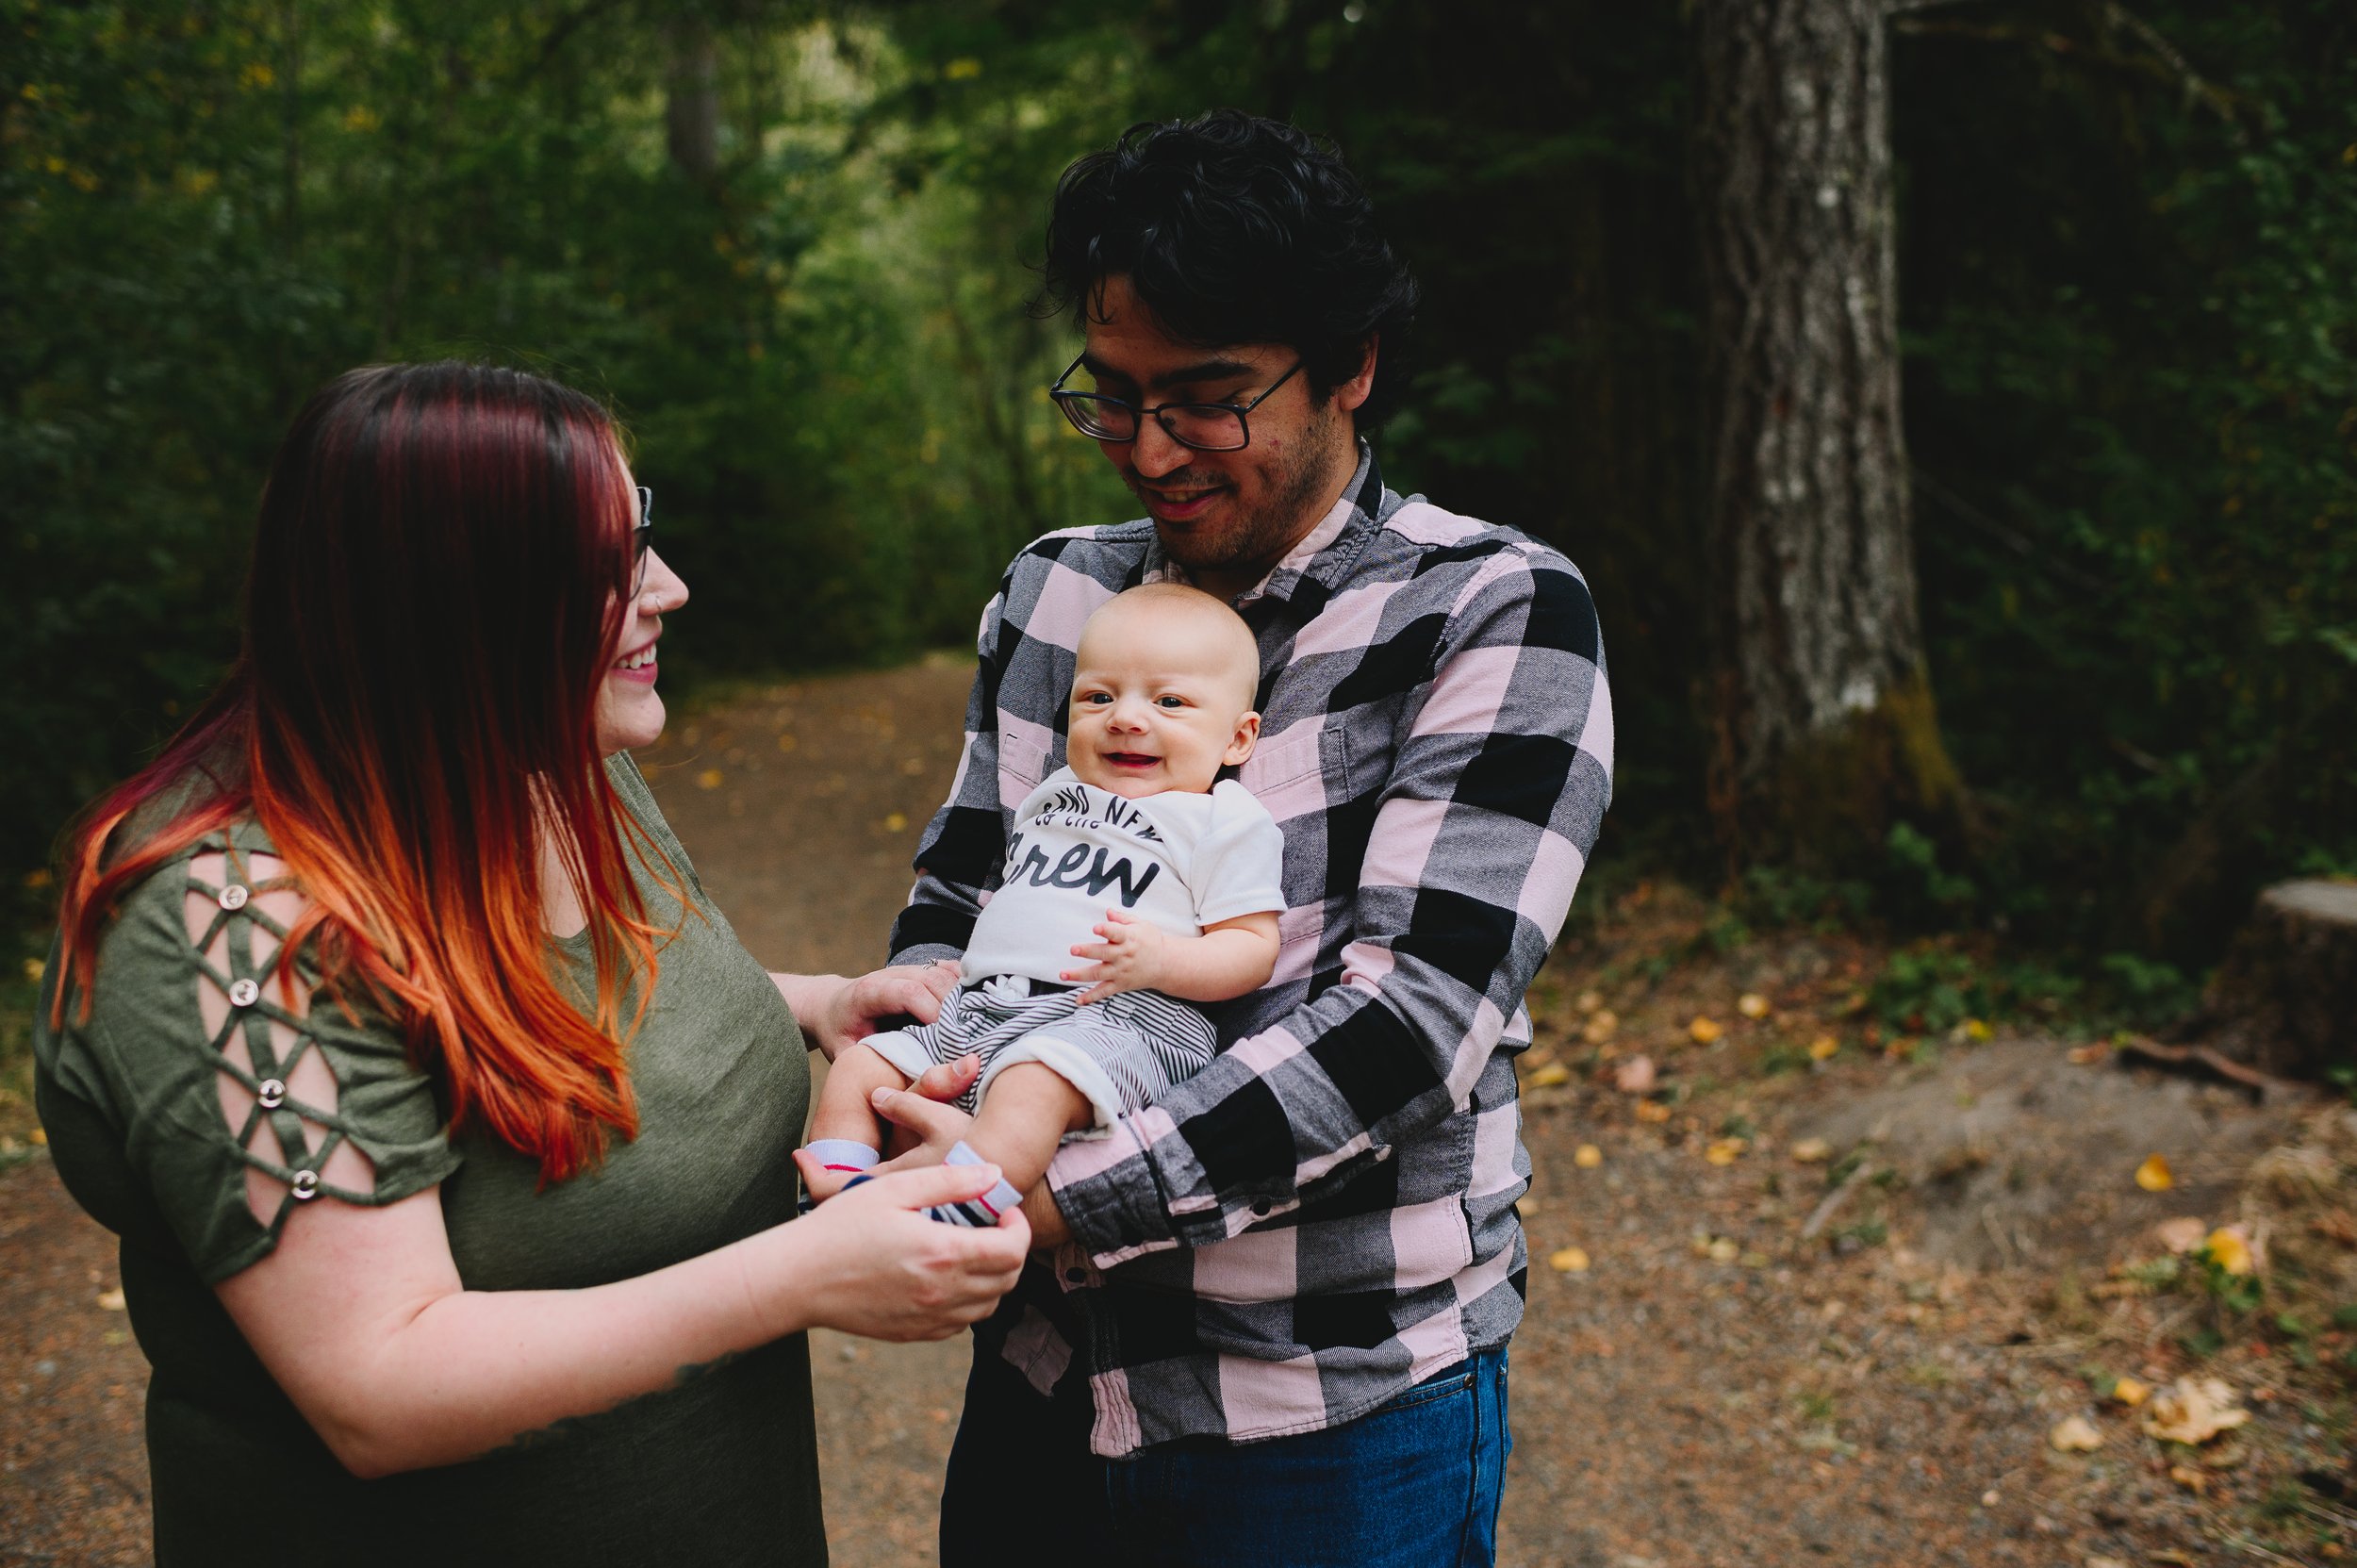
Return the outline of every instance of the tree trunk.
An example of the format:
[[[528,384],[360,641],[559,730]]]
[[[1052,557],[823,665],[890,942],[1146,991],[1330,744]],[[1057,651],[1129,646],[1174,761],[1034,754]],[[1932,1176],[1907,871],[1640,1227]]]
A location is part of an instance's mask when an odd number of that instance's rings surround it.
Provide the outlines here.
[[[675,166],[693,182],[708,186],[717,175],[719,110],[717,51],[708,22],[697,17],[676,21],[668,29],[671,54],[667,82],[666,122],[668,152]]]
[[[1706,518],[1715,635],[1711,809],[1731,854],[1741,863],[1789,857],[1834,866],[1877,856],[1891,824],[1904,817],[1941,826],[1957,820],[1963,791],[1939,736],[1920,641],[1899,389],[1892,183],[1884,0],[1697,0],[1693,8],[1695,188],[1705,305]]]
[[[2317,1080],[2357,1065],[2357,883],[2308,880],[2282,883],[2266,890],[2207,990],[2204,1019],[2227,1051],[2275,1075]]]

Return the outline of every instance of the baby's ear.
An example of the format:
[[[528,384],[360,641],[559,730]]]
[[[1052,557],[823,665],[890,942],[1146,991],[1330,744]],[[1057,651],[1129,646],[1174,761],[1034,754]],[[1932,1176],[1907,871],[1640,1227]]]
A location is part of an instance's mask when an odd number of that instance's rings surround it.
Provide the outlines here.
[[[1246,711],[1238,718],[1234,737],[1223,756],[1224,766],[1237,766],[1247,760],[1256,746],[1262,718],[1258,712]]]

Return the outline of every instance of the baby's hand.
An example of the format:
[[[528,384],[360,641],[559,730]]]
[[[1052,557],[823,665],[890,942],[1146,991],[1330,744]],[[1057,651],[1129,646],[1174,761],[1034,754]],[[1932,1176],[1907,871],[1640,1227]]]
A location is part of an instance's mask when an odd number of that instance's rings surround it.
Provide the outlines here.
[[[1094,982],[1078,999],[1080,1006],[1126,992],[1156,988],[1167,936],[1158,926],[1117,910],[1108,910],[1106,921],[1092,928],[1100,942],[1073,946],[1074,956],[1096,961],[1090,969],[1064,972],[1061,978],[1069,982]]]

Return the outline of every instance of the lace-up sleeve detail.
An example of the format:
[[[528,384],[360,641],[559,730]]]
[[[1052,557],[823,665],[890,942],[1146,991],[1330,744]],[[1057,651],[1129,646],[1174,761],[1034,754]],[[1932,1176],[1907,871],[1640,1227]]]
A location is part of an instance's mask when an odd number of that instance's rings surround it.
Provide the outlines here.
[[[305,900],[258,834],[246,830],[211,839],[134,895],[106,942],[86,1044],[97,1056],[130,1162],[141,1173],[167,1223],[208,1282],[225,1278],[268,1254],[295,1209],[321,1198],[368,1206],[387,1205],[439,1182],[457,1167],[428,1081],[410,1065],[400,1032],[369,1009],[353,1015],[323,998],[312,1008],[317,974],[303,953],[282,969],[274,961]]]

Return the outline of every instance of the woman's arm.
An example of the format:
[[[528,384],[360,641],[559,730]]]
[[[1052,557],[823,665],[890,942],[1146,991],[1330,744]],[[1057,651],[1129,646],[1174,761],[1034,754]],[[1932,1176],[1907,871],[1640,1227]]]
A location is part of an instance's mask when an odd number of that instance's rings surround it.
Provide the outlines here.
[[[772,972],[770,978],[796,1016],[808,1043],[831,1063],[844,1048],[888,1026],[885,1021],[904,1015],[925,1024],[936,1020],[941,1004],[958,982],[957,965],[947,962],[892,966],[851,979],[836,975],[800,975]]]
[[[470,1292],[459,1283],[435,1188],[376,1210],[322,1198],[291,1214],[273,1253],[220,1284],[219,1296],[269,1371],[346,1468],[365,1478],[462,1461],[676,1383],[698,1367],[816,1325],[889,1340],[942,1339],[983,1316],[1017,1276],[1030,1235],[1020,1219],[990,1231],[942,1225],[920,1213],[925,1206],[981,1196],[997,1178],[996,1168],[940,1166],[866,1182],[809,1215],[646,1276],[574,1291]]]

